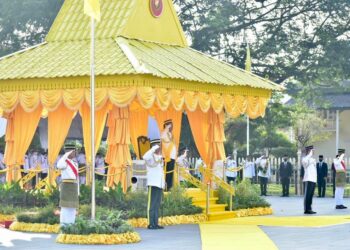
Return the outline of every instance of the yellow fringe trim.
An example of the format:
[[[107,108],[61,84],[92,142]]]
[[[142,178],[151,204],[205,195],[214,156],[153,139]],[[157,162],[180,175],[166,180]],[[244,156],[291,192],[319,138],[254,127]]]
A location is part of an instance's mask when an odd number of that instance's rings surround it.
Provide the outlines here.
[[[56,239],[57,244],[58,243],[65,244],[88,244],[92,245],[97,244],[109,245],[114,244],[123,244],[136,243],[141,241],[140,235],[138,233],[134,232],[127,232],[129,233],[119,234],[97,234],[83,235],[63,234],[59,234]]]
[[[13,221],[15,219],[15,215],[8,215],[0,214],[0,222],[9,221]]]
[[[244,209],[233,211],[235,213],[234,216],[235,217],[243,217],[254,216],[269,215],[273,214],[273,209],[270,207],[258,207],[256,208],[252,208]]]
[[[204,214],[197,214],[193,215],[183,215],[164,217],[159,219],[159,224],[163,226],[175,225],[184,224],[198,224],[207,220],[207,216]],[[131,226],[139,228],[145,228],[149,225],[148,224],[147,218],[132,218],[134,219],[129,219],[128,222]]]
[[[53,225],[36,223],[27,223],[19,222],[15,222],[11,224],[10,229],[10,230],[17,231],[31,232],[46,233],[58,233],[60,228],[60,225],[58,224]]]

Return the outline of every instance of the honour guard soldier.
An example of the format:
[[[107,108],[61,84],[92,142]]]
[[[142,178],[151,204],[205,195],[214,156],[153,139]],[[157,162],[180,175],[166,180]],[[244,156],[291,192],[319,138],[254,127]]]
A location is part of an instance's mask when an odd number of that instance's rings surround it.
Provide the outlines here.
[[[162,153],[165,160],[166,166],[166,187],[168,191],[172,188],[173,184],[174,169],[176,156],[177,153],[176,146],[173,136],[172,132],[173,130],[173,125],[172,120],[166,120],[163,127],[164,129],[162,133],[161,132],[162,148]]]
[[[328,172],[328,167],[327,163],[323,161],[323,155],[319,155],[319,161],[317,164],[317,179],[318,193],[318,197],[325,197],[326,188],[326,184]]]
[[[345,154],[345,150],[343,149],[338,149],[338,154],[334,160],[334,166],[336,174],[335,177],[335,187],[336,185],[335,195],[336,209],[345,209],[347,208],[343,203],[344,190],[346,185],[346,167],[344,159]]]
[[[289,195],[289,193],[290,179],[293,173],[293,167],[291,163],[291,162],[288,161],[288,156],[284,154],[283,161],[280,165],[279,171],[282,187],[282,197],[288,197]]]
[[[76,159],[78,164],[79,168],[85,167],[86,170],[86,161],[85,149],[86,148],[82,147],[79,154],[78,155]],[[79,183],[81,184],[85,184],[86,182],[86,171],[84,173],[79,176]]]
[[[312,210],[312,201],[314,193],[316,183],[317,179],[316,160],[313,157],[313,153],[314,149],[313,146],[309,146],[307,147],[306,148],[306,155],[302,160],[302,164],[304,168],[304,175],[303,182],[305,183],[304,200],[304,214],[313,214],[317,213]]]
[[[163,189],[165,188],[164,169],[164,164],[162,154],[161,143],[159,139],[151,141],[151,149],[147,151],[143,157],[145,161],[147,169],[147,175],[148,197],[147,213],[148,223],[148,229],[163,229],[163,227],[158,224],[159,212],[161,202],[163,193]]]
[[[79,206],[79,184],[78,163],[74,160],[76,156],[76,150],[75,145],[66,145],[65,148],[65,153],[60,159],[57,163],[57,168],[61,170],[60,198],[60,202],[59,206],[61,207],[60,218],[60,224],[71,224],[75,222],[76,212]]]
[[[258,174],[260,185],[261,192],[261,196],[267,196],[267,186],[268,180],[270,176],[270,168],[269,164],[268,157],[263,155],[264,156],[259,157],[255,162],[258,167]]]

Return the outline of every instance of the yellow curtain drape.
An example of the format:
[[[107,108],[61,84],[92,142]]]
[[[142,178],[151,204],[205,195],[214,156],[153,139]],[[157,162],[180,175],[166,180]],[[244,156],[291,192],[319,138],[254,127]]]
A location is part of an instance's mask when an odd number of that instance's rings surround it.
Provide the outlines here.
[[[158,126],[161,131],[163,130],[163,124],[165,120],[171,119],[173,122],[173,135],[174,137],[177,150],[179,149],[180,137],[181,129],[182,117],[182,113],[181,111],[177,111],[173,108],[171,106],[168,110],[164,111],[159,111],[154,113],[155,118],[157,122]]]
[[[107,153],[105,159],[109,165],[107,181],[107,187],[113,187],[121,183],[124,193],[127,189],[126,171],[125,167],[132,164],[130,152],[129,148],[130,142],[130,134],[129,107],[123,108],[119,108],[114,106],[112,110],[110,111],[107,123],[108,129],[108,135],[107,140],[108,148]]]
[[[41,117],[42,109],[42,105],[37,105],[36,109],[31,112],[27,112],[23,109],[21,105],[17,105],[16,109],[12,113],[8,115],[8,119],[9,117],[6,133],[7,131],[6,139],[8,144],[5,150],[5,164],[10,167],[6,178],[8,182],[17,181],[21,178],[19,166],[24,164],[24,157],[25,153],[28,149],[32,140]]]
[[[70,127],[75,114],[75,111],[68,109],[62,102],[55,111],[49,112],[48,117],[48,147],[49,175],[50,184],[55,186],[55,181],[53,178],[53,165],[55,162],[67,136]]]
[[[224,112],[217,114],[214,110],[210,109],[207,114],[208,116],[208,121],[209,125],[208,130],[206,141],[208,142],[208,150],[206,162],[210,163],[209,164],[208,166],[212,167],[213,166],[215,161],[218,160],[223,160],[226,158],[225,154],[224,143],[226,139],[225,140],[224,127],[225,119]]]
[[[207,135],[209,127],[208,118],[208,114],[201,111],[201,109],[197,109],[197,110],[193,112],[189,111],[186,112],[189,122],[193,137],[198,151],[204,163],[205,162],[209,167],[209,162],[207,162],[208,157],[207,156],[209,145],[207,140]]]
[[[130,110],[130,115],[129,119],[130,125],[130,139],[137,157],[138,159],[139,157],[139,151],[137,139],[140,136],[146,136],[147,138],[148,132],[148,118],[149,114],[147,110]]]
[[[90,112],[90,107],[85,101],[81,106],[79,111],[82,118],[83,137],[86,156],[87,165],[91,166],[91,141],[90,137],[91,135]],[[105,125],[107,114],[109,110],[110,105],[107,101],[103,107],[95,112],[95,135],[94,139],[95,143],[95,155],[99,148],[101,141]],[[91,180],[91,173],[87,167],[86,178],[86,184],[90,186]]]
[[[7,123],[5,139],[6,144],[5,148],[4,157],[4,162],[7,166],[6,181],[9,183],[13,181],[18,178],[13,178],[16,176],[20,176],[20,172],[19,168],[15,168],[14,149],[14,127],[13,116],[14,116],[13,112],[4,115],[7,119]]]

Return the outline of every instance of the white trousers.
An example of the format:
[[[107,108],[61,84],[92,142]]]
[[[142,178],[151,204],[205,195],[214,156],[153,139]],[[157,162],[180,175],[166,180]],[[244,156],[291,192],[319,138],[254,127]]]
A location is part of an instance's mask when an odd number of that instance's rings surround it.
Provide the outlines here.
[[[75,223],[76,213],[76,208],[73,208],[61,207],[60,216],[60,223],[61,225],[66,224],[71,224]]]
[[[336,206],[340,205],[344,205],[343,202],[344,204],[343,200],[344,192],[344,187],[336,187],[335,194],[335,200]]]

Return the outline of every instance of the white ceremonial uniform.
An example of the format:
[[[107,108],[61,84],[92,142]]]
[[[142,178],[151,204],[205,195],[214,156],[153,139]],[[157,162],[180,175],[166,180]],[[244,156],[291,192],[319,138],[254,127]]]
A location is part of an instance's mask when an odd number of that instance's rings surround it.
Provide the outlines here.
[[[316,160],[311,156],[313,155],[309,154],[302,159],[302,164],[304,168],[304,175],[303,182],[312,182],[316,183],[317,181],[317,177]]]
[[[0,154],[0,170],[4,170],[6,167],[4,163],[3,164],[4,156],[1,152]],[[6,182],[6,175],[5,173],[3,174],[0,173],[0,184],[2,184]]]
[[[104,157],[100,156],[96,156],[95,163],[95,172],[102,174],[105,174],[105,161]]]
[[[344,194],[345,186],[341,186],[336,183],[335,196],[334,194],[335,200],[336,207],[337,206],[344,205]],[[333,162],[334,163],[334,167],[336,172],[346,172],[345,165],[345,163],[343,159],[344,155],[342,154],[339,158],[335,158]]]
[[[77,161],[80,167],[81,166],[86,166],[86,157],[84,153],[79,153],[79,155],[77,157]],[[80,185],[81,184],[85,184],[86,180],[86,174],[83,174],[79,176]]]
[[[229,177],[236,178],[237,176],[237,172],[233,170],[236,170],[237,168],[237,164],[235,160],[231,159],[229,159],[228,161],[227,159],[226,166],[226,176]]]
[[[256,162],[255,162],[258,167],[258,175],[260,177],[270,178],[271,174],[270,166],[269,165],[267,159],[263,159],[263,157],[261,157],[257,159]],[[266,172],[262,171],[259,167],[264,168],[266,168]]]
[[[177,163],[179,167],[184,168],[187,173],[189,173],[190,164],[189,163],[187,160],[187,153],[185,153],[183,154],[176,159],[176,163]],[[181,175],[180,177],[180,181],[184,181],[185,180]]]
[[[26,174],[27,172],[28,174],[28,172],[30,168],[29,157],[30,159],[30,153],[28,156],[27,153],[24,157],[24,163],[23,168]]]
[[[41,155],[41,165],[42,173],[48,173],[49,164],[48,161],[47,155]]]
[[[147,171],[147,186],[153,186],[163,189],[165,188],[164,167],[163,169],[164,163],[163,165],[162,155],[155,154],[155,152],[159,147],[159,145],[155,145],[148,151],[147,151],[143,157],[146,163]]]
[[[302,164],[304,168],[304,175],[303,182],[305,183],[304,198],[304,212],[306,213],[312,211],[312,201],[317,180],[317,176],[316,161],[312,156],[312,150],[307,156],[303,157],[302,162]]]
[[[78,190],[79,190],[79,176],[78,179],[71,167],[67,164],[66,159],[67,161],[69,154],[72,152],[67,152],[58,160],[57,164],[57,168],[61,170],[61,177],[62,181],[67,180],[76,180],[78,183]],[[77,209],[72,207],[61,207],[60,218],[60,224],[71,224],[75,222],[76,214]],[[79,168],[78,165],[75,161],[71,160],[70,161],[73,165],[75,168],[77,172]],[[79,191],[78,191],[78,195],[79,195]]]
[[[252,179],[255,175],[255,171],[254,162],[248,161],[246,163],[245,161],[245,166],[243,170],[243,178],[248,178]]]

